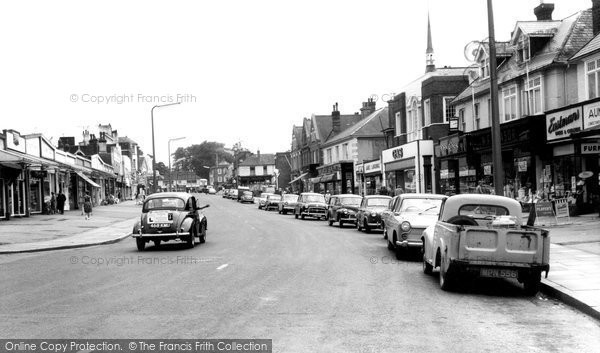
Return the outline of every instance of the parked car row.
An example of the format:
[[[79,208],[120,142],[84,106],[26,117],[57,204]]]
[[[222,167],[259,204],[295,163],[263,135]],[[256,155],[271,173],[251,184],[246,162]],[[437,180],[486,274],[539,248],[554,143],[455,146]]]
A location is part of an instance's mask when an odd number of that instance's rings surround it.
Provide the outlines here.
[[[424,273],[431,274],[435,268],[439,268],[440,287],[444,290],[450,290],[461,280],[474,277],[490,277],[515,279],[524,284],[525,293],[533,296],[539,289],[542,272],[549,272],[549,234],[546,230],[524,225],[520,205],[517,201],[501,196],[478,194],[457,195],[449,197],[444,195],[407,193],[393,197],[381,195],[362,196],[350,194],[332,195],[327,201],[323,194],[307,192],[299,195],[289,194],[280,195],[272,194],[262,194],[257,208],[266,210],[277,209],[281,215],[292,211],[296,219],[314,218],[326,220],[331,227],[336,223],[340,228],[350,224],[359,231],[382,230],[389,250],[394,252],[398,259],[403,259],[411,252],[418,254],[422,259]]]

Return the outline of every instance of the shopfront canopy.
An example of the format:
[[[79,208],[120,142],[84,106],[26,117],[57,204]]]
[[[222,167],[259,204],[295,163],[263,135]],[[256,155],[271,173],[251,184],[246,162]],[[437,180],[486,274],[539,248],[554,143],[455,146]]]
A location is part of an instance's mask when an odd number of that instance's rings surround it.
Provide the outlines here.
[[[100,185],[99,185],[93,181],[88,177],[86,175],[79,171],[76,171],[76,174],[83,179],[92,186],[95,187],[100,188]]]

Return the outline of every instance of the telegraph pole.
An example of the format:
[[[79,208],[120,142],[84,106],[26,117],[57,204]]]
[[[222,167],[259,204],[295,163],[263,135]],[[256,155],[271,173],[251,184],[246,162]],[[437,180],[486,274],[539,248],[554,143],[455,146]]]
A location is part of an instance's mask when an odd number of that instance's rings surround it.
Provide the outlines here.
[[[492,112],[491,120],[492,146],[493,175],[495,195],[503,195],[504,172],[503,168],[501,142],[501,134],[499,117],[498,88],[496,53],[493,15],[492,0],[487,0],[489,40],[490,89]]]

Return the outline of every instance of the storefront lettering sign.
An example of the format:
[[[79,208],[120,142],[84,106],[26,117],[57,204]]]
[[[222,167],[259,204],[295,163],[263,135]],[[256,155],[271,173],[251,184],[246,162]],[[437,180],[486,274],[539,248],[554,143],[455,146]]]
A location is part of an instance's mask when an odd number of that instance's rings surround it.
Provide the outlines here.
[[[492,165],[485,165],[483,166],[484,168],[484,175],[492,175]]]
[[[600,125],[600,102],[596,102],[584,106],[584,114],[583,128],[585,129],[596,126]]]
[[[584,154],[598,154],[600,151],[600,143],[582,143],[581,146],[581,153]]]
[[[376,162],[371,162],[364,165],[364,169],[365,173],[370,173],[377,172],[381,170],[381,166],[379,161],[374,161]]]
[[[581,131],[582,127],[580,108],[572,108],[546,115],[547,140],[553,140],[567,137],[571,134]]]
[[[403,158],[404,153],[403,152],[403,148],[399,148],[392,151],[392,155],[394,159],[399,159]]]
[[[536,216],[539,217],[553,217],[554,215],[552,204],[550,201],[539,201],[535,204],[535,208]]]

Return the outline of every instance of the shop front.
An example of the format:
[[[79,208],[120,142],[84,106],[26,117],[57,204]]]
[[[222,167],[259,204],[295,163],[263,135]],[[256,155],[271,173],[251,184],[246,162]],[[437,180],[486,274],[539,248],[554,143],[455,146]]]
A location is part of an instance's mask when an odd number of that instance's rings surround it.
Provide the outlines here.
[[[374,195],[379,193],[382,187],[383,179],[381,169],[381,162],[378,158],[378,160],[359,164],[356,168],[356,175],[360,182],[359,185],[359,194],[364,196],[365,195]]]
[[[477,167],[481,161],[471,152],[469,145],[469,135],[462,135],[457,134],[439,139],[439,144],[435,146],[436,163],[438,163],[436,170],[439,170],[439,183],[438,192],[442,194],[449,195],[469,193],[474,193],[477,185]]]
[[[392,193],[404,192],[409,193],[436,193],[434,180],[433,167],[433,155],[434,149],[432,140],[418,140],[400,146],[385,150],[382,153],[383,172],[385,185]]]
[[[548,141],[552,146],[552,162],[548,167],[548,171],[544,174],[549,185],[545,190],[552,198],[566,198],[569,202],[570,209],[572,214],[594,213],[600,202],[600,100],[596,99],[558,110],[548,112],[546,124]]]
[[[318,177],[315,178],[311,178],[311,182],[315,185],[315,192],[335,194],[353,194],[359,191],[355,190],[354,171],[354,167],[353,162],[342,162],[316,168],[318,171]]]

